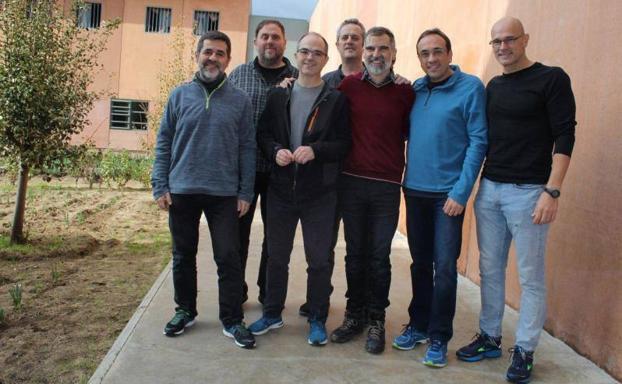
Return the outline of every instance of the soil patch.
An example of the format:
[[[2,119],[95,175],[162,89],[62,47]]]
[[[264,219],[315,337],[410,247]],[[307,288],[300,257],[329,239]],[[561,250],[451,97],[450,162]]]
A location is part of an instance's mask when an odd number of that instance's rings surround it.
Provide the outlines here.
[[[170,242],[165,213],[158,210],[147,190],[130,190],[90,189],[86,186],[76,188],[73,183],[31,181],[28,192],[25,225],[28,241],[26,245],[10,246],[8,242],[15,192],[14,187],[0,179],[0,311],[4,309],[5,319],[0,324],[0,384],[27,383],[86,383],[157,277],[170,258]],[[21,290],[21,302],[19,308],[14,306],[11,292],[15,293]]]

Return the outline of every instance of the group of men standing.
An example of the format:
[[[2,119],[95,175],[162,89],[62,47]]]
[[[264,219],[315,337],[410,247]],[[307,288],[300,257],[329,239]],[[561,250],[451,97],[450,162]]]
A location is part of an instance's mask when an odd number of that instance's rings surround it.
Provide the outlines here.
[[[286,31],[277,20],[262,20],[255,32],[256,59],[225,74],[232,46],[223,32],[210,32],[200,38],[196,53],[198,70],[193,81],[172,91],[158,135],[152,183],[157,205],[169,211],[169,223],[173,240],[173,273],[176,313],[163,332],[172,337],[195,323],[197,290],[196,265],[199,220],[203,212],[207,217],[218,274],[220,315],[224,333],[245,349],[255,347],[255,337],[284,325],[281,315],[286,300],[289,262],[297,223],[301,221],[308,275],[306,301],[299,310],[309,321],[308,344],[325,345],[329,338],[325,326],[332,289],[331,280],[339,222],[343,221],[346,250],[347,303],[343,323],[329,335],[334,343],[348,342],[367,328],[366,350],[377,355],[385,348],[385,317],[391,280],[390,246],[398,224],[401,189],[405,198],[413,296],[408,309],[409,323],[391,345],[406,351],[429,341],[423,363],[435,367],[445,367],[456,305],[457,271],[465,206],[484,162],[475,208],[480,256],[482,308],[478,333],[473,342],[455,352],[460,360],[472,361],[501,356],[501,323],[504,306],[505,271],[510,241],[515,241],[521,286],[521,312],[507,380],[527,383],[533,366],[533,355],[545,318],[544,254],[548,224],[555,219],[560,191],[574,143],[575,107],[569,79],[563,70],[530,61],[525,53],[529,38],[519,20],[507,16],[493,25],[491,47],[504,73],[492,79],[486,88],[477,77],[462,72],[452,61],[451,39],[438,28],[424,31],[417,40],[417,56],[426,75],[410,84],[392,71],[397,52],[394,34],[385,27],[366,28],[356,19],[345,20],[338,28],[336,46],[343,62],[336,71],[320,76],[328,58],[328,44],[322,36],[311,31],[299,38],[295,55],[297,70],[284,56]],[[245,272],[251,223],[259,195],[264,229],[258,284],[264,314],[247,328],[243,322],[242,304],[248,299]]]

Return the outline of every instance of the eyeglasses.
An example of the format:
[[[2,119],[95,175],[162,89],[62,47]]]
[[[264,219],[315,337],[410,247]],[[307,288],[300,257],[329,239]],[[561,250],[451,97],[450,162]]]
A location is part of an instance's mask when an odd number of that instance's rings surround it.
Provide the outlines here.
[[[503,39],[495,39],[490,41],[489,44],[494,48],[498,48],[504,43],[509,46],[514,45],[515,41],[524,36],[524,34],[515,37],[513,36],[507,37]]]
[[[318,50],[311,50],[304,48],[300,48],[302,49],[298,49],[297,52],[298,53],[304,56],[312,56],[320,58],[326,56],[326,53]]]

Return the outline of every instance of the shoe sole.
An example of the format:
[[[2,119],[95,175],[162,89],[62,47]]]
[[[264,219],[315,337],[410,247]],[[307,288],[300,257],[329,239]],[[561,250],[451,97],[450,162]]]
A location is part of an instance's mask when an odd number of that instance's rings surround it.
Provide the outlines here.
[[[255,342],[254,342],[251,344],[246,345],[238,342],[235,338],[234,335],[228,332],[224,329],[223,330],[223,334],[228,337],[233,339],[235,344],[240,347],[246,349],[250,349],[254,348],[255,344]]]
[[[487,358],[494,359],[494,358],[498,358],[502,356],[502,351],[500,350],[490,350],[492,351],[487,351],[474,356],[466,356],[456,353],[457,358],[462,361],[469,362],[476,362],[481,361]]]
[[[163,334],[168,337],[174,337],[182,334],[186,328],[190,327],[195,324],[196,320],[194,318],[193,320],[189,322],[180,330],[176,332],[169,332],[163,331]]]
[[[442,368],[446,366],[447,364],[447,362],[442,363],[438,363],[428,360],[423,360],[422,363],[426,366],[434,368]]]
[[[325,339],[321,341],[311,341],[309,338],[308,340],[308,344],[314,346],[325,346],[329,340]]]
[[[405,351],[412,350],[418,345],[422,344],[426,344],[428,341],[428,339],[424,339],[422,340],[418,340],[411,346],[405,347],[401,346],[394,342],[392,345],[392,347],[396,349]]]
[[[517,384],[528,384],[531,380],[531,378],[523,379],[513,379],[509,377],[506,374],[506,380],[509,382]]]
[[[264,329],[263,329],[260,331],[251,331],[252,334],[256,336],[265,334],[271,330],[280,328],[284,326],[284,322],[282,321],[279,322],[274,324],[273,324]]]

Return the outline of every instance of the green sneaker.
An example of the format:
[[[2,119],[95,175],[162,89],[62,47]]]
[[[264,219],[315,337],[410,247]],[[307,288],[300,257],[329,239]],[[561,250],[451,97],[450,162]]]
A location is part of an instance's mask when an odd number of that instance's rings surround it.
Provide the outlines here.
[[[192,326],[195,322],[195,318],[189,312],[182,309],[178,309],[175,314],[173,318],[167,323],[164,329],[164,335],[172,337],[182,334],[186,328]]]

